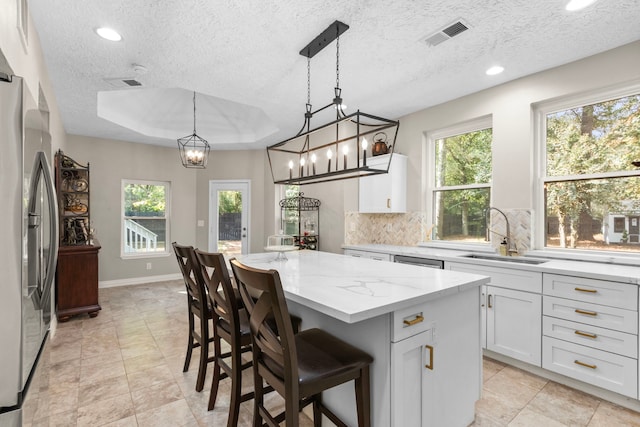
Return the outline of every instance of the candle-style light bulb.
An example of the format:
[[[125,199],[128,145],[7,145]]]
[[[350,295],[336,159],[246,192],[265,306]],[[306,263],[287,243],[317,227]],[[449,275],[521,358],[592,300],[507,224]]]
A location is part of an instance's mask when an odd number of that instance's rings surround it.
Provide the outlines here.
[[[368,142],[366,138],[363,138],[361,145],[363,149],[363,166],[367,167],[366,166],[366,158]]]
[[[331,170],[331,166],[332,152],[330,148],[327,152],[328,163],[328,167],[327,172],[328,174]]]
[[[315,153],[311,155],[312,168],[312,172],[314,176],[316,173],[316,163],[317,157]]]
[[[347,169],[347,155],[349,150],[347,145],[344,145],[343,148],[343,165],[344,169]]]
[[[302,177],[304,173],[305,158],[303,156],[300,160],[300,177]]]
[[[291,159],[288,164],[289,168],[289,178],[292,179],[292,172],[293,166],[293,162]]]

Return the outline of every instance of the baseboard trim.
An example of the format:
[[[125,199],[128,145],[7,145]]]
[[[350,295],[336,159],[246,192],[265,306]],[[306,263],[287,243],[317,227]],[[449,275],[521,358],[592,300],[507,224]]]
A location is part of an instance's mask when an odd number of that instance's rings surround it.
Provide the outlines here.
[[[551,380],[561,384],[578,390],[637,412],[640,412],[640,401],[581,381],[538,367],[483,348],[483,355],[539,376],[548,380]]]
[[[141,284],[145,283],[160,282],[164,281],[177,280],[182,278],[182,275],[179,273],[172,274],[140,277],[114,280],[102,281],[98,283],[99,288],[107,288],[124,286]]]

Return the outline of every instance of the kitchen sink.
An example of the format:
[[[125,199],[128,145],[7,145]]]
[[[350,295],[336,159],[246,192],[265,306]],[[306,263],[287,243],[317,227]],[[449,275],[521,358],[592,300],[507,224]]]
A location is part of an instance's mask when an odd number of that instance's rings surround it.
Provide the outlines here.
[[[496,261],[501,262],[518,263],[525,264],[536,265],[548,262],[548,260],[531,258],[517,257],[504,256],[494,255],[474,254],[461,256],[465,258],[470,258],[484,260]]]

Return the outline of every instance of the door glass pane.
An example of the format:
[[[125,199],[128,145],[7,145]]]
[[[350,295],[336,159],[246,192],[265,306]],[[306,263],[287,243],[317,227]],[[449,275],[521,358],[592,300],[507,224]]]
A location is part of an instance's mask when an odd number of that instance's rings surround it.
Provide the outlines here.
[[[234,190],[220,190],[217,192],[218,204],[218,251],[227,255],[240,255],[242,251],[242,192]]]

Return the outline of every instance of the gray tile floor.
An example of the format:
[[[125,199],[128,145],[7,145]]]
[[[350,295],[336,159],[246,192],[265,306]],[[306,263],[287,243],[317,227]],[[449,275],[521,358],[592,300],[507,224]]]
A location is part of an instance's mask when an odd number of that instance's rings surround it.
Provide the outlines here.
[[[39,380],[32,384],[29,401],[25,405],[25,426],[117,426],[225,426],[229,402],[229,381],[222,382],[216,409],[207,412],[208,391],[211,381],[211,368],[203,392],[195,392],[198,353],[194,352],[190,372],[182,373],[187,337],[186,297],[182,280],[100,290],[100,303],[103,308],[98,317],[77,316],[65,323],[59,324],[46,347],[39,366]],[[483,397],[476,405],[476,426],[640,426],[640,414],[492,360],[485,358]],[[251,426],[251,403],[242,403],[239,426]],[[275,393],[270,393],[267,401],[277,411],[284,403]],[[313,425],[303,413],[300,424],[305,427]],[[250,378],[243,382],[250,388]]]

